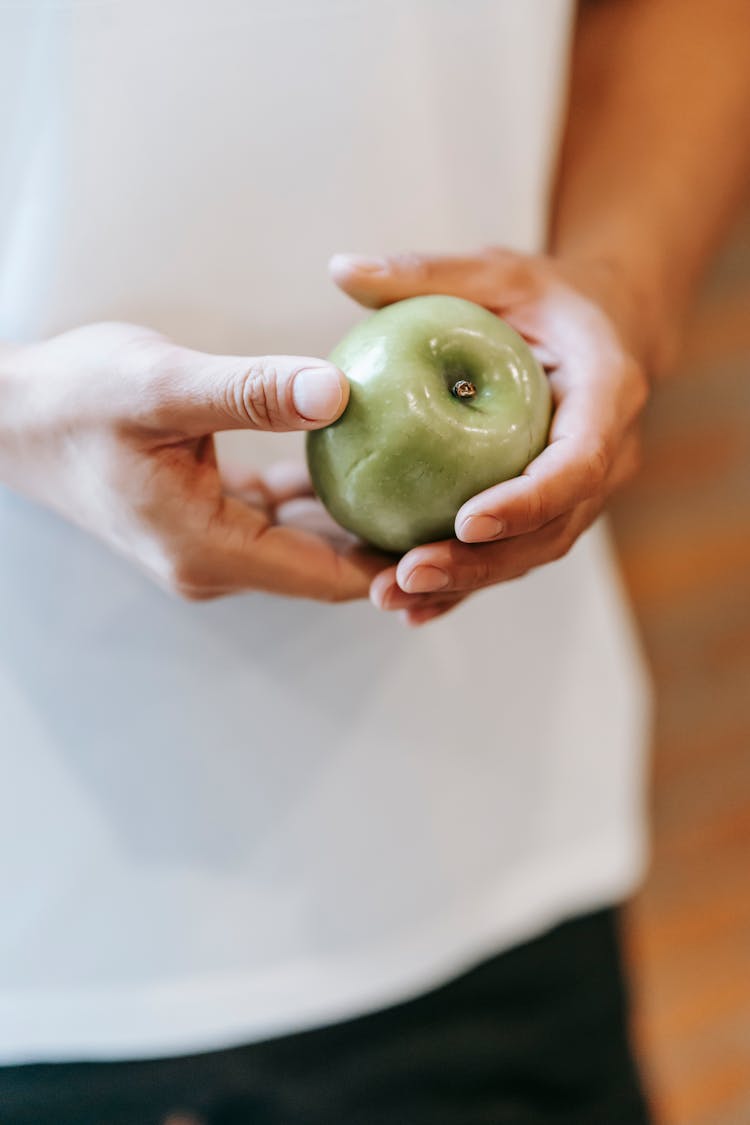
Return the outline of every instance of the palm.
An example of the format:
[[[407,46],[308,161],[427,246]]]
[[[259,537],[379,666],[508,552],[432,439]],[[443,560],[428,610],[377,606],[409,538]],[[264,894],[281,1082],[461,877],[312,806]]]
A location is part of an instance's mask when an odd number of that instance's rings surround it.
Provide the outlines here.
[[[444,293],[475,301],[502,317],[527,339],[548,373],[555,409],[547,446],[520,476],[500,484],[469,500],[456,515],[456,539],[418,547],[373,581],[372,597],[384,608],[406,609],[415,624],[446,611],[473,590],[521,576],[534,567],[559,559],[600,513],[610,493],[632,474],[638,462],[638,419],[647,397],[647,382],[642,370],[629,354],[600,301],[612,292],[611,280],[591,268],[574,272],[549,258],[490,249],[469,257],[402,257],[383,261],[383,271],[357,269],[357,259],[337,258],[332,263],[333,276],[345,291],[367,306],[376,307],[420,294]],[[448,579],[439,594],[430,592],[437,573]]]

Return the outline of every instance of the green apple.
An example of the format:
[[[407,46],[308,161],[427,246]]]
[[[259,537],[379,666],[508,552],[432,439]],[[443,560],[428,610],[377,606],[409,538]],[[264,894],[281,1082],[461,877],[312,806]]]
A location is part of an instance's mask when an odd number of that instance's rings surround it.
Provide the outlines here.
[[[401,553],[419,544],[453,536],[455,513],[467,499],[489,487],[519,474],[546,444],[551,412],[551,396],[546,375],[525,341],[505,322],[475,303],[449,296],[422,296],[391,304],[359,324],[339,343],[329,358],[346,373],[351,387],[349,405],[336,423],[307,435],[308,464],[316,492],[337,523],[382,550]]]

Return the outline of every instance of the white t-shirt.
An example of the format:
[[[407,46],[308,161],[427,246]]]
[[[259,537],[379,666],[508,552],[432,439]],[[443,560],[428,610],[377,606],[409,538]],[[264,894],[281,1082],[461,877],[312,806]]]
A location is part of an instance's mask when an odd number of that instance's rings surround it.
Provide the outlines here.
[[[631,889],[643,865],[642,758],[648,692],[603,531],[595,528],[563,561],[477,596],[443,620],[415,632],[365,603],[337,607],[252,595],[197,605],[173,601],[91,537],[5,490],[0,490],[0,1060],[113,1058],[193,1051],[258,1039],[358,1014],[416,994],[579,910],[615,901]],[[0,5],[0,336],[34,338],[89,321],[115,318],[150,324],[188,346],[238,353],[324,354],[362,313],[327,281],[326,262],[332,251],[469,250],[489,243],[539,247],[562,102],[571,11],[565,0],[31,0]],[[239,434],[225,440],[234,454],[259,463],[300,450],[299,437]]]

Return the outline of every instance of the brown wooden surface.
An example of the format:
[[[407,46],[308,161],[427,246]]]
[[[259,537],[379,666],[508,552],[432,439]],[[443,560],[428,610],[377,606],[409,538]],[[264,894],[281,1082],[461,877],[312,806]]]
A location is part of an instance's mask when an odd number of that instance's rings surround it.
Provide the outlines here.
[[[648,882],[628,913],[627,933],[635,998],[635,1028],[639,1051],[661,1125],[750,1125],[750,218],[728,243],[692,319],[676,376],[656,390],[646,421],[646,461],[638,478],[614,506],[614,524],[620,555],[657,689],[658,707],[652,774],[653,863]]]

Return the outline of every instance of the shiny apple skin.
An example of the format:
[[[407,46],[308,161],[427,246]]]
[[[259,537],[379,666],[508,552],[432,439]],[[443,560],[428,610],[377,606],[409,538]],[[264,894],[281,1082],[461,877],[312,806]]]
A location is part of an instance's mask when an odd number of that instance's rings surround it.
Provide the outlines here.
[[[546,444],[551,414],[551,397],[547,377],[525,341],[504,321],[480,306],[458,298],[438,295],[412,298],[387,306],[356,326],[336,347],[329,358],[348,375],[351,396],[343,416],[330,426],[307,434],[307,459],[315,491],[337,523],[379,549],[400,554],[417,545],[454,536],[454,516],[465,501],[490,486],[520,474]],[[457,398],[451,391],[458,379],[468,380],[477,388],[474,398]]]

